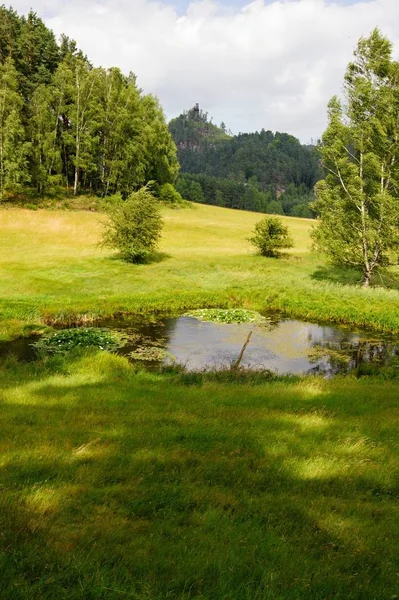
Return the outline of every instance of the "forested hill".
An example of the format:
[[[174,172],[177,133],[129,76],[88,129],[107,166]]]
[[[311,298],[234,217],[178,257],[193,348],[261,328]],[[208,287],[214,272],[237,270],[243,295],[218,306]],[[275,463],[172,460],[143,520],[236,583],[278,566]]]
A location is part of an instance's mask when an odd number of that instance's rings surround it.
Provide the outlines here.
[[[58,43],[53,33],[34,12],[21,16],[3,5],[0,9],[0,200],[18,194],[46,194],[87,192],[104,195],[120,192],[124,196],[153,179],[159,186],[174,182],[178,169],[175,146],[168,130],[162,109],[155,97],[143,95],[137,86],[135,76],[123,74],[118,68],[95,68],[77,48],[76,43],[63,35]]]
[[[209,120],[207,114],[197,106],[169,122],[169,129],[177,146],[181,172],[177,186],[182,195],[193,200],[224,206],[299,216],[313,216],[308,203],[313,199],[312,190],[315,183],[320,177],[317,152],[314,146],[304,146],[294,137],[286,133],[274,133],[264,130],[253,133],[241,133],[235,136],[228,132],[224,124],[218,127]]]
[[[183,161],[186,159],[190,161],[190,155],[198,155],[198,151],[203,151],[208,146],[213,146],[219,142],[226,141],[230,139],[224,124],[219,127],[214,124],[208,118],[208,113],[204,112],[197,103],[193,108],[188,111],[183,113],[178,117],[170,121],[169,128]],[[186,165],[181,165],[185,171]],[[194,152],[185,152],[187,149]]]

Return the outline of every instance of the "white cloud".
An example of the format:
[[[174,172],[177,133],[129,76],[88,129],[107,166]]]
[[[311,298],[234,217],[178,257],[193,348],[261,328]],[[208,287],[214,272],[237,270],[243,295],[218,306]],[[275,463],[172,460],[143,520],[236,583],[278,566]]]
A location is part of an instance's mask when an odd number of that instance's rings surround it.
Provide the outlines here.
[[[75,39],[94,64],[106,66],[117,65],[125,72],[132,71],[137,74],[139,86],[146,92],[157,94],[169,118],[198,103],[214,117],[216,124],[223,120],[234,132],[264,128],[292,133],[305,142],[320,135],[325,127],[326,105],[330,97],[341,91],[344,71],[359,37],[368,34],[376,25],[393,42],[396,56],[399,48],[399,36],[396,26],[399,16],[399,0],[371,0],[349,5],[323,0],[257,0],[240,8],[228,7],[211,0],[190,3],[183,15],[179,14],[174,7],[165,3],[140,0],[38,0],[34,9],[58,35],[63,32]],[[31,1],[15,0],[13,6],[19,11],[28,11]]]

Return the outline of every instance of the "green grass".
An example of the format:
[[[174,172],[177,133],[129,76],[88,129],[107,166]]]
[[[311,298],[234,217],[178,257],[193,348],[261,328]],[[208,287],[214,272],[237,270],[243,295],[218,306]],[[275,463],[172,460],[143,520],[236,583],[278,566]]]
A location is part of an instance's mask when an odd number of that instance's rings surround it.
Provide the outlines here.
[[[0,211],[0,230],[2,237],[0,252],[0,339],[9,339],[29,332],[36,326],[46,323],[90,322],[94,318],[120,313],[178,312],[201,307],[239,307],[277,310],[291,316],[369,326],[380,331],[399,331],[399,291],[379,288],[364,290],[355,285],[360,279],[360,274],[329,269],[320,258],[311,255],[309,249],[309,230],[313,221],[285,217],[296,244],[282,259],[270,259],[255,255],[246,239],[261,215],[198,205],[191,209],[179,210],[164,209],[165,227],[161,248],[162,260],[146,265],[128,265],[111,253],[97,248],[103,216],[92,212],[9,209]]]
[[[0,361],[0,600],[111,600],[125,598],[144,600],[392,600],[398,596],[399,503],[398,456],[399,380],[378,378],[291,378],[263,379],[261,374],[231,373],[209,374],[159,373],[136,370],[124,358],[94,350],[80,355],[57,356],[22,365],[11,358]],[[95,213],[12,209],[0,211],[0,339],[10,339],[57,322],[83,322],[116,313],[176,312],[205,307],[237,307],[278,310],[292,316],[370,326],[378,330],[399,331],[399,291],[379,288],[363,290],[356,285],[359,274],[331,269],[308,252],[310,221],[286,218],[296,245],[282,260],[256,257],[246,240],[260,215],[202,206],[182,211],[163,210],[166,222],[160,260],[149,265],[127,265],[109,252],[98,249],[100,215]]]
[[[42,599],[231,600],[300,599],[385,600],[396,598],[398,589],[399,506],[398,455],[398,383],[375,380],[296,378],[261,383],[223,384],[204,377],[191,380],[182,376],[137,372],[122,358],[102,352],[73,358],[55,357],[47,361],[22,365],[9,361],[0,366],[1,387],[0,484],[0,567],[2,600]]]

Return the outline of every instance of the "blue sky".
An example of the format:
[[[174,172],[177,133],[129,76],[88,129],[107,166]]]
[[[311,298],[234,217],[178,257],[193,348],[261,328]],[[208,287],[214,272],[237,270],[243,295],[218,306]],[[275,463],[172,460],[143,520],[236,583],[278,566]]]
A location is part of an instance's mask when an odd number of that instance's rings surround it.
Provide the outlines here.
[[[320,137],[326,125],[326,106],[332,96],[341,94],[344,72],[360,36],[367,36],[376,25],[393,43],[394,56],[399,59],[399,0],[265,0],[256,0],[250,3],[246,0],[202,0],[194,2],[186,0],[20,0],[13,0],[13,7],[20,12],[27,12],[31,6],[58,35],[63,32],[74,39],[95,65],[118,66],[125,72],[133,71],[143,92],[157,95],[169,119],[197,103],[212,116],[218,125],[222,120],[234,133],[267,129],[290,132],[305,143]]]

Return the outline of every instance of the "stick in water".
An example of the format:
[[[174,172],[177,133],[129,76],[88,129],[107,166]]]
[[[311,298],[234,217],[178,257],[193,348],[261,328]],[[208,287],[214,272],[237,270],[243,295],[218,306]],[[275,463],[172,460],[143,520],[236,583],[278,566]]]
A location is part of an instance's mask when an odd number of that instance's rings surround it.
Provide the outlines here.
[[[247,339],[243,346],[239,355],[237,359],[231,366],[231,370],[236,370],[238,369],[243,357],[245,351],[252,335],[252,331],[250,331],[248,335]]]

